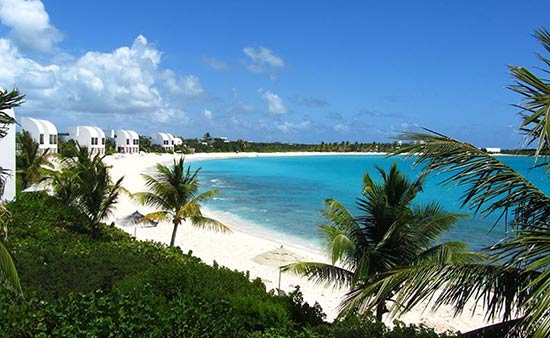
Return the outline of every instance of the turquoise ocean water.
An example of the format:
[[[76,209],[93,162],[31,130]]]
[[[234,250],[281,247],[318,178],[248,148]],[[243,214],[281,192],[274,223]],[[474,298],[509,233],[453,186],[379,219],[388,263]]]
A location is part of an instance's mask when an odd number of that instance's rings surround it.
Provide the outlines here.
[[[320,213],[325,198],[334,198],[342,202],[353,212],[357,211],[356,198],[360,196],[363,175],[367,170],[374,178],[381,179],[374,167],[379,166],[387,170],[397,160],[400,170],[412,178],[418,176],[419,170],[412,167],[412,161],[397,157],[389,158],[382,156],[346,156],[264,157],[200,161],[190,164],[193,169],[203,167],[200,176],[202,189],[218,189],[221,193],[206,205],[210,210],[226,212],[245,222],[259,232],[266,231],[293,239],[296,243],[311,247],[317,247],[319,243],[318,226],[323,220]],[[478,249],[491,245],[504,236],[506,229],[503,224],[495,224],[496,217],[480,217],[473,216],[460,221],[442,240],[460,240],[469,243],[472,249]],[[438,184],[446,177],[441,174],[428,176],[424,186],[424,192],[417,197],[416,203],[424,203],[437,200],[448,211],[470,213],[467,209],[460,209],[460,196],[464,190]],[[550,183],[542,168],[530,170],[533,164],[532,158],[520,157],[501,157],[502,160],[517,170],[546,192],[550,192]]]

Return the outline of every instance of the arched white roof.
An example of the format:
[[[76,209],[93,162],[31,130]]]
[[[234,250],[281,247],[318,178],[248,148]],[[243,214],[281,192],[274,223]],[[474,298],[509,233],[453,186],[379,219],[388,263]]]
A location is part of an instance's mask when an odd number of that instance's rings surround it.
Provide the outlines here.
[[[132,130],[128,130],[126,131],[130,134],[131,138],[135,139],[139,139],[139,134],[136,132]]]
[[[53,135],[57,135],[58,133],[57,129],[54,124],[47,120],[37,120],[41,122],[46,129],[48,134]]]
[[[138,133],[132,130],[127,130],[119,129],[117,132],[117,138],[119,133],[120,134],[124,136],[125,138],[134,139],[139,139],[139,137]]]
[[[161,138],[164,140],[166,140],[171,141],[173,138],[174,137],[170,134],[168,133],[164,133],[161,132],[157,133],[160,137]]]
[[[105,134],[103,130],[101,128],[95,127],[91,127],[95,130],[97,137],[101,138],[105,138]]]
[[[46,120],[25,117],[21,119],[21,125],[23,129],[27,131],[31,134],[33,138],[38,139],[40,134],[47,135],[57,135],[57,128],[50,122]]]
[[[78,133],[81,134],[86,134],[86,136],[91,137],[104,138],[105,136],[104,132],[100,128],[91,126],[78,126]]]
[[[132,138],[130,133],[129,131],[120,129],[120,130],[117,131],[117,139],[123,138],[127,139],[131,139]]]
[[[24,117],[21,121],[21,125],[23,129],[28,131],[32,133],[32,132],[36,132],[40,134],[44,134],[47,132],[46,131],[42,123],[40,123],[40,120],[32,118]]]
[[[96,130],[92,127],[88,126],[79,126],[78,128],[78,132],[79,136],[94,137],[98,137],[97,134]]]

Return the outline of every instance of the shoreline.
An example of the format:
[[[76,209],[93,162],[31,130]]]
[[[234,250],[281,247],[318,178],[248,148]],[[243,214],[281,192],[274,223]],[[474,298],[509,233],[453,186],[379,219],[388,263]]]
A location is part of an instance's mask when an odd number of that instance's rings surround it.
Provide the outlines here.
[[[218,264],[234,270],[249,272],[251,279],[258,277],[264,282],[267,290],[277,288],[278,278],[278,269],[256,263],[251,260],[257,255],[283,245],[306,261],[331,263],[327,257],[323,255],[320,248],[313,248],[281,236],[276,231],[262,230],[255,231],[254,223],[241,219],[236,215],[222,211],[203,208],[204,213],[228,225],[233,232],[227,234],[196,228],[186,223],[178,229],[176,243],[185,253],[190,251],[208,265]],[[165,165],[184,155],[186,164],[209,160],[218,160],[234,158],[267,157],[356,155],[372,156],[374,155],[385,156],[380,153],[311,153],[293,152],[291,153],[203,153],[186,155],[180,154],[153,154],[111,155],[104,158],[105,163],[111,166],[110,173],[113,180],[125,176],[122,185],[132,193],[146,190],[140,173],[150,173],[154,171],[154,166],[159,163]],[[398,318],[402,322],[428,325],[438,331],[452,330],[465,332],[488,324],[483,318],[484,312],[479,306],[472,317],[468,311],[458,317],[452,317],[452,308],[442,307],[434,314],[424,305]],[[327,320],[332,321],[337,317],[340,300],[345,296],[345,290],[317,284],[299,276],[282,273],[281,289],[288,293],[299,284],[305,301],[312,305],[317,301],[327,315]],[[172,227],[169,222],[161,222],[157,227],[151,228],[118,227],[133,235],[135,230],[137,240],[151,240],[164,243],[169,243]],[[112,217],[106,223],[114,222],[119,218],[138,210],[142,213],[152,212],[152,209],[138,204],[125,195],[121,195]],[[385,318],[384,323],[391,325],[395,318]]]

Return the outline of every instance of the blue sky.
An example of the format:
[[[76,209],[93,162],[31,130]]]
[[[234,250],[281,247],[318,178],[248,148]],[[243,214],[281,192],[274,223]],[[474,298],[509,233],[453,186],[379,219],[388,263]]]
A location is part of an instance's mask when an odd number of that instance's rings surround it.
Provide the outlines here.
[[[50,119],[61,130],[75,124],[90,124],[105,128],[134,129],[144,136],[160,130],[187,137],[201,137],[207,130],[213,135],[257,141],[312,142],[356,141],[365,142],[386,141],[400,132],[422,126],[482,146],[520,147],[523,139],[517,132],[519,121],[514,105],[520,98],[505,87],[513,82],[505,65],[541,66],[533,53],[542,51],[532,34],[535,28],[545,27],[550,6],[548,1],[336,1],[122,1],[0,0],[0,86],[7,88],[15,86],[27,95],[27,103],[17,111],[19,115]]]

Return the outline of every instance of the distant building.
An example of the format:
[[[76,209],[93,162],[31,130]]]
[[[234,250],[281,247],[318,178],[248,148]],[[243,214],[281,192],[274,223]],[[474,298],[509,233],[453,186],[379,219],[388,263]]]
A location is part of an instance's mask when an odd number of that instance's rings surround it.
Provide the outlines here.
[[[493,154],[497,154],[501,153],[501,148],[493,147],[486,147],[488,148],[484,148],[486,152]]]
[[[130,130],[126,130],[118,129],[115,136],[116,142],[116,152],[131,154],[135,153],[139,153],[139,135],[134,131]]]
[[[71,139],[77,142],[80,146],[88,148],[89,154],[94,155],[98,154],[103,155],[105,154],[105,136],[104,132],[100,128],[91,126],[76,126],[68,129],[68,139]]]
[[[176,146],[183,145],[183,141],[182,139],[178,137],[175,137],[173,138],[174,142],[175,147]]]
[[[16,160],[16,130],[15,123],[8,128],[6,136],[0,140],[0,167],[6,170],[9,170],[9,173],[5,180],[3,191],[0,188],[0,200],[12,200],[15,198],[16,186],[15,182]],[[15,118],[15,112],[11,109],[3,111],[8,114],[8,115]]]
[[[21,119],[21,123],[22,129],[28,132],[34,141],[38,143],[39,149],[43,152],[53,153],[57,153],[58,149],[58,132],[56,127],[50,122],[46,120],[25,117]]]
[[[168,133],[163,133],[159,132],[154,134],[153,134],[151,138],[151,144],[154,144],[162,146],[166,151],[174,151],[174,136]]]

